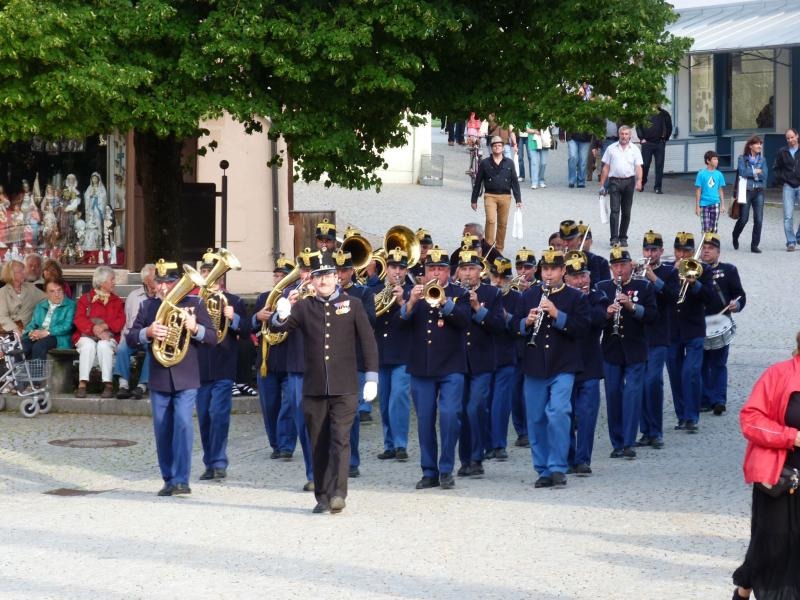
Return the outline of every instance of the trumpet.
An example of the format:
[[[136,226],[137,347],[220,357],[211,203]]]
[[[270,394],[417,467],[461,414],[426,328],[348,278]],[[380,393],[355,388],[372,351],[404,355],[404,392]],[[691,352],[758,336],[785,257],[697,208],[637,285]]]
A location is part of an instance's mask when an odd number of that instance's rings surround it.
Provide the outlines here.
[[[538,312],[532,333],[527,345],[536,347],[536,339],[544,318],[545,312],[542,308],[542,305],[545,299],[548,299],[552,289],[546,282],[542,282],[542,295],[538,307]]]
[[[620,336],[620,330],[621,310],[614,313],[613,320],[613,325],[612,332],[614,336]],[[623,293],[622,282],[622,277],[618,277],[615,282],[616,287],[614,304],[618,307],[620,306],[616,296]]]
[[[436,308],[441,305],[441,300],[445,295],[445,291],[437,279],[433,279],[424,284],[423,290],[423,298],[431,307]]]

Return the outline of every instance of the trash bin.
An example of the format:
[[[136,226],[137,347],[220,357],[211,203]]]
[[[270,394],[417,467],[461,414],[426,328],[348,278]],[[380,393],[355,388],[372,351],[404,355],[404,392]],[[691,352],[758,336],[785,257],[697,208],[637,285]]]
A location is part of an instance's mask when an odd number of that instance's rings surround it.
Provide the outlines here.
[[[443,186],[444,156],[438,154],[434,155],[426,154],[421,155],[420,174],[418,180],[419,185],[434,186]]]

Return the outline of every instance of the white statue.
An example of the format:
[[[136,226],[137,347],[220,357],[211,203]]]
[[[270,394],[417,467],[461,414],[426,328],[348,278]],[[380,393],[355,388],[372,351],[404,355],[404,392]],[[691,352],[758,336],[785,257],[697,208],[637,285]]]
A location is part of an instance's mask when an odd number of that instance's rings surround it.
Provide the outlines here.
[[[62,193],[63,206],[63,210],[74,214],[77,211],[80,204],[80,193],[78,189],[78,180],[74,174],[68,174],[65,179],[65,187]]]
[[[80,211],[75,213],[75,218],[76,216],[74,227],[76,234],[78,243],[81,248],[84,248],[84,246],[86,235],[86,223],[81,217]]]
[[[82,245],[84,250],[100,250],[103,242],[103,225],[107,203],[107,193],[99,173],[95,172],[91,176],[91,181],[89,186],[84,193],[84,198],[86,217],[85,245]]]
[[[113,212],[110,205],[106,205],[103,224],[104,240],[104,250],[109,252],[114,241],[113,236]]]

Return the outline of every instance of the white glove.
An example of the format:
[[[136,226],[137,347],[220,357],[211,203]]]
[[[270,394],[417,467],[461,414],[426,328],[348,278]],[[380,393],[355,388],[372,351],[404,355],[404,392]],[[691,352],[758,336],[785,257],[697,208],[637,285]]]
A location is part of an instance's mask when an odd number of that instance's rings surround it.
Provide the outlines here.
[[[377,382],[369,381],[365,382],[363,390],[363,399],[367,402],[372,402],[377,396]]]
[[[291,310],[291,303],[286,297],[281,297],[276,304],[276,313],[278,316],[279,320],[283,321],[287,319],[290,314]]]

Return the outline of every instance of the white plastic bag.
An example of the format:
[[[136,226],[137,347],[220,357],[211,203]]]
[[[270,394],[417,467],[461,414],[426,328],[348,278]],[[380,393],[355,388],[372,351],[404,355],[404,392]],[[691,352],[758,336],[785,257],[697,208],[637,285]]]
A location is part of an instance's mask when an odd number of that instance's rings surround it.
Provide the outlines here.
[[[747,178],[743,177],[739,177],[737,187],[737,202],[740,204],[746,204],[747,200]]]
[[[602,224],[609,224],[609,216],[608,195],[602,193],[598,195],[598,202],[600,214],[600,219]]]
[[[521,208],[517,207],[514,214],[512,228],[512,238],[521,240],[524,236],[523,231],[523,221],[522,212]]]

